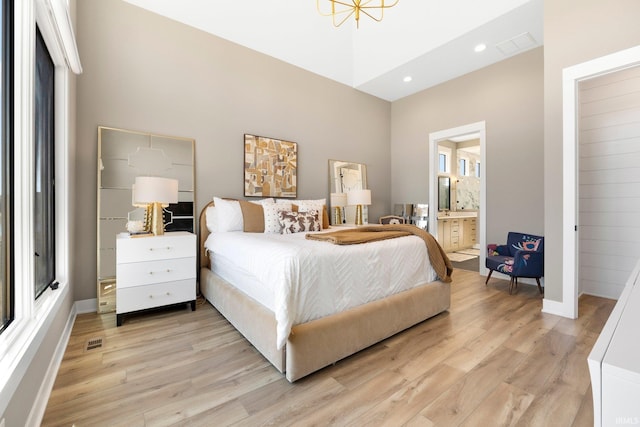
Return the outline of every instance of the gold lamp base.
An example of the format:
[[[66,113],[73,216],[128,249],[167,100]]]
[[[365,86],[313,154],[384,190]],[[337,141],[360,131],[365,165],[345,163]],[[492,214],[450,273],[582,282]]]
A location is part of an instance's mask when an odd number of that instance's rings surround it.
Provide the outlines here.
[[[358,225],[363,225],[363,219],[362,206],[361,204],[357,204],[356,207],[355,224]]]
[[[341,207],[337,206],[339,207],[335,207],[335,220],[336,224],[343,224],[343,218],[342,211]]]
[[[164,233],[163,208],[163,204],[156,202],[149,204],[149,208],[147,211],[150,215],[150,231],[156,236],[165,234]]]

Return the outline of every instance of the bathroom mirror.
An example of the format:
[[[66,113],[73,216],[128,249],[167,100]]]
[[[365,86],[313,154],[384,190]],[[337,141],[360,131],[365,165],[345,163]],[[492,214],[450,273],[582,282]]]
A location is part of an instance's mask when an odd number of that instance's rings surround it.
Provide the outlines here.
[[[97,211],[97,291],[98,313],[115,311],[116,258],[115,253],[116,235],[127,231],[126,225],[129,220],[142,220],[144,216],[144,208],[135,208],[132,204],[132,187],[136,176],[159,176],[178,180],[179,188],[178,203],[169,205],[165,210],[166,231],[195,231],[194,203],[195,199],[194,148],[195,143],[193,139],[160,135],[100,126],[98,130]]]
[[[446,176],[438,176],[438,211],[445,210],[450,210],[450,177]]]
[[[346,193],[352,190],[367,189],[367,184],[366,165],[361,163],[351,162],[336,160],[329,160],[329,196],[333,193]],[[355,224],[355,218],[356,206],[347,206],[343,208],[343,224]],[[335,215],[335,207],[330,206],[330,196],[327,200],[330,210],[331,224],[336,226]],[[366,224],[368,221],[368,207],[363,205],[363,219]]]

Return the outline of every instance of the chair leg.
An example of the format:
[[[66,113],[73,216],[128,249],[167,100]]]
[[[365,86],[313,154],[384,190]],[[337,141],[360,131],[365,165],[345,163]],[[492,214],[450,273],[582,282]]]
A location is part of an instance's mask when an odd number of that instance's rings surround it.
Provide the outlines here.
[[[492,274],[493,270],[489,270],[489,273],[487,277],[485,282],[485,286],[487,286],[489,280]]]
[[[540,294],[542,294],[543,296],[544,293],[540,283],[540,281],[538,277],[534,278],[536,279],[537,284]]]
[[[509,293],[511,296],[513,289],[514,282],[514,278],[513,276],[510,278],[509,289]]]
[[[516,276],[514,279],[514,285],[515,283],[514,289],[517,290],[518,284],[518,279]]]

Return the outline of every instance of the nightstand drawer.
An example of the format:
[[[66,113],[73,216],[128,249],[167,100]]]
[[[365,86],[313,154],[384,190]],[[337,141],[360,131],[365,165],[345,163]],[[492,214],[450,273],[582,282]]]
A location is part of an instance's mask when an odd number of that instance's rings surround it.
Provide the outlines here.
[[[133,238],[123,238],[117,240],[116,264],[131,263],[167,259],[192,257],[196,250],[196,235],[189,233],[185,233],[178,232],[174,233],[167,233],[161,236]]]
[[[157,283],[161,283],[195,278],[196,257],[190,257],[186,258],[169,259],[136,263],[117,264],[117,287],[122,288]]]
[[[116,311],[118,314],[145,309],[196,300],[196,280],[194,278],[180,281],[122,288],[118,285],[116,298],[117,302]]]
[[[129,312],[186,302],[190,302],[192,310],[195,310],[197,248],[195,235],[187,232],[172,232],[157,236],[136,238],[125,235],[118,236],[116,243],[116,320],[117,326],[121,325],[125,314]]]

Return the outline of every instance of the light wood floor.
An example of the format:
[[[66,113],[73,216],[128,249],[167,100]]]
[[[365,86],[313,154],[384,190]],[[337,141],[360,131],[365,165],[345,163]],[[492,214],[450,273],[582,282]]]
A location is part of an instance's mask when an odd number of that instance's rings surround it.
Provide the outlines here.
[[[207,303],[198,305],[196,312],[182,308],[129,317],[120,328],[115,328],[115,315],[84,314],[78,316],[43,419],[43,426],[254,426],[258,425],[439,426],[588,426],[593,425],[591,390],[586,358],[616,301],[586,296],[579,300],[580,319],[571,320],[541,313],[541,298],[535,286],[520,285],[517,295],[507,295],[508,282],[492,279],[487,288],[477,272],[456,270],[452,287],[452,309],[291,385]],[[103,337],[103,347],[85,351],[87,340]]]

